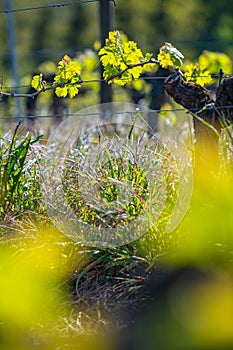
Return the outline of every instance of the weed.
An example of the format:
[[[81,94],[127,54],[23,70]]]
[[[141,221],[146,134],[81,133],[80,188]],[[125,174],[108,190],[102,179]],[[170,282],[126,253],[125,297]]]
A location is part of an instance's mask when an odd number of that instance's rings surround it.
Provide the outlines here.
[[[37,164],[39,160],[36,158],[30,158],[30,152],[33,144],[37,142],[42,137],[38,137],[32,141],[30,134],[28,134],[20,140],[17,135],[20,123],[18,123],[12,136],[8,135],[0,138],[0,220],[4,220],[7,215],[11,215],[16,216],[24,214],[27,210],[38,211],[42,210],[40,202],[41,195],[40,192],[40,184],[38,176]]]

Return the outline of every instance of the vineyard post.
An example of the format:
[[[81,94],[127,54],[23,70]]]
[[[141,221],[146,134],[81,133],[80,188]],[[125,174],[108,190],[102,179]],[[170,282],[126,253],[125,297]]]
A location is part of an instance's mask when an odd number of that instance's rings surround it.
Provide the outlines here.
[[[109,32],[113,29],[113,2],[108,0],[100,0],[99,3],[99,15],[100,31],[100,35],[101,47],[105,47],[105,40],[108,36]],[[100,103],[108,103],[112,102],[112,86],[108,84],[104,81],[101,81],[100,86]],[[104,70],[104,69],[102,65],[100,65],[100,75],[102,78]]]
[[[5,7],[8,12],[7,15],[7,27],[9,47],[10,60],[12,73],[12,77],[15,85],[19,87],[18,61],[17,63],[16,49],[15,51],[16,46],[15,31],[14,19],[13,14],[11,11],[12,7],[11,4],[11,0],[5,0]],[[15,100],[16,106],[16,112],[19,117],[23,114],[21,113],[20,100],[18,99]]]

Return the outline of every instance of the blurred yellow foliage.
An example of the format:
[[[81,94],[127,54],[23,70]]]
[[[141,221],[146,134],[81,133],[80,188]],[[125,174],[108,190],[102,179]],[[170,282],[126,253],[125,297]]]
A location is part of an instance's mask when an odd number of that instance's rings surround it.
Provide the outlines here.
[[[104,349],[104,345],[101,340],[97,341],[95,337],[85,338],[79,332],[79,328],[73,330],[72,338],[70,337],[69,326],[68,319],[72,309],[72,305],[67,291],[64,286],[73,269],[77,268],[79,259],[78,255],[78,251],[71,242],[62,242],[57,235],[52,232],[44,230],[37,239],[25,236],[14,237],[14,244],[6,243],[0,247],[0,289],[1,293],[0,304],[0,350],[25,350],[34,348],[46,350],[47,349],[56,349],[62,346],[70,348],[78,348],[85,344],[84,349]],[[70,247],[66,247],[66,243]],[[76,312],[78,316],[78,308]]]

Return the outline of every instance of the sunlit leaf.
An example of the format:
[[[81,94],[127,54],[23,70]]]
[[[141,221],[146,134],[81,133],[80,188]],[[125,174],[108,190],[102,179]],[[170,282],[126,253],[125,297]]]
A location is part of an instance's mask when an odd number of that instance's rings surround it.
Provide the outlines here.
[[[210,72],[204,67],[203,67],[198,64],[191,64],[185,67],[186,72],[184,74],[186,81],[195,83],[200,85],[203,86],[207,84],[211,83],[212,79]]]
[[[43,78],[42,74],[37,75],[33,76],[31,84],[32,87],[37,90],[41,90],[43,87],[42,78]]]
[[[171,67],[178,68],[182,65],[182,62],[184,58],[183,54],[178,50],[170,43],[168,43],[166,42],[160,49],[158,56],[158,59],[162,67],[165,68]]]
[[[57,96],[60,97],[66,97],[68,93],[68,90],[66,85],[63,87],[57,87],[55,90]]]

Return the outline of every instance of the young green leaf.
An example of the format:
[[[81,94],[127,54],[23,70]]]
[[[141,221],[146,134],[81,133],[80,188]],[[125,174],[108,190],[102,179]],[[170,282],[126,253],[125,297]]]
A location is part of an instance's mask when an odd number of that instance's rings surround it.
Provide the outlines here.
[[[43,82],[42,80],[43,76],[44,75],[41,74],[33,76],[31,84],[31,86],[35,89],[39,91],[40,90],[43,88]]]
[[[195,83],[200,85],[203,86],[207,84],[211,83],[212,79],[210,72],[204,67],[203,67],[198,64],[190,64],[185,67],[186,72],[184,74],[186,81]]]
[[[81,66],[79,62],[71,60],[70,56],[65,55],[61,61],[59,61],[58,66],[58,73],[55,77],[54,80],[53,85],[55,88],[55,92],[58,97],[64,97],[68,96],[72,98],[77,95],[79,91],[79,87],[81,86]]]
[[[178,50],[170,43],[165,42],[165,44],[161,47],[159,52],[158,57],[157,57],[162,67],[165,68],[171,67],[178,68],[182,65],[182,62],[184,58],[183,54]]]

